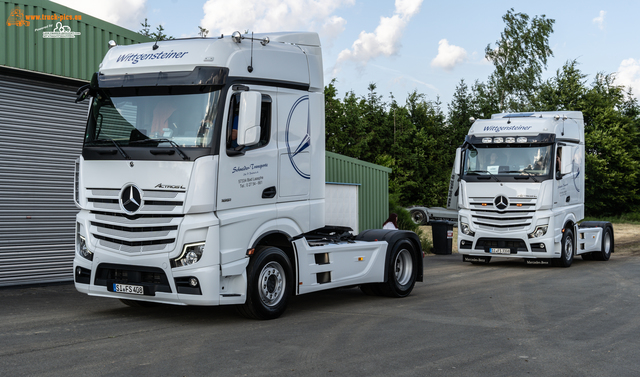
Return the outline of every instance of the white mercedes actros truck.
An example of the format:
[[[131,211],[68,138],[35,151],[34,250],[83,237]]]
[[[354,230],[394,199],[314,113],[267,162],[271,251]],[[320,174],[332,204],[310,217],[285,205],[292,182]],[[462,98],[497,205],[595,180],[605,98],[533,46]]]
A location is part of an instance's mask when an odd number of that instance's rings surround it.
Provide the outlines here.
[[[583,117],[581,112],[572,111],[562,113],[546,112],[495,114],[490,119],[474,120],[462,148],[456,151],[455,173],[460,174],[459,194],[458,251],[466,262],[488,263],[492,257],[511,258],[524,258],[528,264],[548,264],[552,262],[568,268],[577,254],[588,260],[608,260],[614,249],[614,235],[611,223],[595,221],[580,222],[584,217],[585,189],[585,146]]]
[[[156,303],[187,305],[238,305],[241,314],[258,319],[271,319],[282,315],[291,296],[346,286],[359,286],[365,293],[404,298],[423,277],[423,254],[416,234],[404,231],[368,230],[353,237],[349,228],[325,225],[325,138],[322,53],[319,38],[316,33],[284,33],[250,36],[236,32],[232,36],[163,41],[125,46],[111,46],[90,84],[79,89],[78,101],[91,96],[82,156],[77,159],[75,178],[75,199],[78,207],[74,269],[76,290],[90,295],[120,299],[128,305],[145,306]]]

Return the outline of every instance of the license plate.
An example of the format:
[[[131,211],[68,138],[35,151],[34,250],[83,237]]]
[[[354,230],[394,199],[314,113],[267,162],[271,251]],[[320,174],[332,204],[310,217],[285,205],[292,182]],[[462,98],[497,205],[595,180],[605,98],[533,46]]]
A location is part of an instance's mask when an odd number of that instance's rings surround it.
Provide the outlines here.
[[[143,286],[142,286],[123,284],[114,283],[113,286],[113,292],[120,293],[134,294],[139,295],[143,295],[144,291]]]
[[[490,248],[490,253],[497,254],[510,254],[511,252],[510,248]]]

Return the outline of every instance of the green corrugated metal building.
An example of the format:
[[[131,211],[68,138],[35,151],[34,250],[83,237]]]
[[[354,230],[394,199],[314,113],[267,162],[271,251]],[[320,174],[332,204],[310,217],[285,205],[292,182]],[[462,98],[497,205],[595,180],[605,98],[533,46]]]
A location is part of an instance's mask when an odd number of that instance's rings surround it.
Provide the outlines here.
[[[338,183],[356,184],[360,186],[360,190],[358,196],[358,216],[359,230],[381,228],[383,223],[388,218],[388,209],[389,193],[388,191],[389,175],[393,169],[362,161],[349,157],[330,152],[326,152],[326,181]]]
[[[44,0],[21,0],[17,1],[0,1],[0,19],[4,21],[1,27],[0,66],[83,80],[89,80],[98,67],[108,49],[108,40],[115,40],[118,45],[124,45],[149,41],[151,40],[135,32],[106,22],[56,3]],[[62,32],[54,32],[62,25]]]

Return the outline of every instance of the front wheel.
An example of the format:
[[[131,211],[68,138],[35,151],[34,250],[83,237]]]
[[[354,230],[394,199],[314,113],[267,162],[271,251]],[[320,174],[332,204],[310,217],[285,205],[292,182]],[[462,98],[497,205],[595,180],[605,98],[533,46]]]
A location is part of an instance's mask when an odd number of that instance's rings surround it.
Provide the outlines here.
[[[414,246],[408,240],[404,240],[395,245],[387,266],[387,282],[382,284],[380,288],[381,293],[387,296],[400,298],[408,296],[414,287],[416,281],[417,271],[415,261],[417,257]]]
[[[567,228],[564,232],[562,237],[561,244],[561,257],[558,264],[562,267],[570,267],[573,261],[574,245],[573,233],[571,229]]]
[[[246,317],[265,320],[277,318],[284,313],[287,306],[291,290],[290,285],[292,281],[292,268],[288,257],[283,251],[275,247],[267,247],[259,250],[250,262],[248,267],[247,298],[245,304],[238,307],[239,313]]]

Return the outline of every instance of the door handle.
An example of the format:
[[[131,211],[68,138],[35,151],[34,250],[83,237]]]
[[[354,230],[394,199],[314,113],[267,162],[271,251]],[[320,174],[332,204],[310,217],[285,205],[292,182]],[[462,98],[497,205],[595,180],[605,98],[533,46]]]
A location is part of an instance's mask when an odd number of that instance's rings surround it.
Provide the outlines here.
[[[566,201],[567,203],[570,202],[570,196],[567,196]]]
[[[262,194],[262,198],[274,198],[276,195],[276,188],[274,185],[263,190]]]

